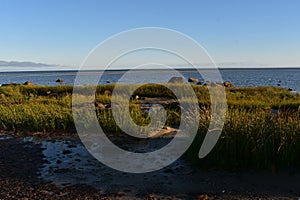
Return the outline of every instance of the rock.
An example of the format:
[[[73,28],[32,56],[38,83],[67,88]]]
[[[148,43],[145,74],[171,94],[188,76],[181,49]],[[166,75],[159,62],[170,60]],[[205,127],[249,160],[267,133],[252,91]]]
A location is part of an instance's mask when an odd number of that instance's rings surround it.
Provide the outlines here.
[[[200,195],[198,196],[198,200],[209,200],[209,196],[205,194]]]
[[[111,105],[109,104],[105,104],[105,108],[111,108]]]
[[[194,78],[190,77],[188,80],[188,82],[197,83],[200,81],[196,78]]]
[[[56,82],[61,83],[63,83],[65,81],[61,79],[57,79]]]
[[[277,116],[281,114],[283,112],[281,110],[273,109],[271,109],[271,114],[275,116]]]
[[[167,82],[170,83],[184,83],[184,78],[182,77],[173,77]]]
[[[112,94],[113,93],[109,90],[105,90],[104,93],[104,95],[111,96]]]
[[[107,107],[101,103],[95,102],[95,107],[99,109],[105,109]]]
[[[34,85],[32,82],[28,81],[27,81],[22,85]]]
[[[226,81],[223,83],[224,87],[230,88],[228,87],[234,87],[232,83],[228,81]]]
[[[139,100],[141,98],[137,95],[131,95],[130,100]]]

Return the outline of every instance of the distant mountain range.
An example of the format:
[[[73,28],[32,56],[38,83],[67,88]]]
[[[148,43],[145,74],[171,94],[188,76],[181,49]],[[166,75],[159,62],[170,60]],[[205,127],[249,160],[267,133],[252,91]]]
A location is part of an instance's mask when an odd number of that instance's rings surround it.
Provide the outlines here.
[[[0,67],[50,67],[57,66],[59,65],[49,64],[39,63],[29,62],[25,61],[27,62],[11,61],[1,61],[0,59]]]

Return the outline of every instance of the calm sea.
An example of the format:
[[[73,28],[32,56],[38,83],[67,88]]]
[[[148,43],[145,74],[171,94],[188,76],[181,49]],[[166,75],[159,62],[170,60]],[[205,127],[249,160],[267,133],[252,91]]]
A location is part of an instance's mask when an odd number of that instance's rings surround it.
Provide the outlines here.
[[[300,68],[294,69],[224,69],[220,70],[223,80],[232,82],[236,86],[278,86],[286,88],[292,88],[293,90],[300,91]],[[104,73],[97,71],[83,72],[84,80],[79,83],[80,85],[96,83],[101,73],[101,78],[99,84],[113,83],[117,82],[126,83],[143,83],[147,82],[156,83],[167,82],[171,77],[176,75],[167,70],[142,70],[130,72],[130,74],[123,76],[127,71],[122,70],[115,71],[107,71]],[[0,84],[7,83],[23,83],[27,81],[30,81],[37,85],[59,85],[55,81],[58,79],[64,79],[64,84],[73,85],[77,74],[77,71],[53,71],[41,72],[35,71],[33,72],[0,72]],[[179,70],[179,72],[186,80],[190,77],[198,78],[199,80],[203,81],[201,75],[196,70],[184,69]]]

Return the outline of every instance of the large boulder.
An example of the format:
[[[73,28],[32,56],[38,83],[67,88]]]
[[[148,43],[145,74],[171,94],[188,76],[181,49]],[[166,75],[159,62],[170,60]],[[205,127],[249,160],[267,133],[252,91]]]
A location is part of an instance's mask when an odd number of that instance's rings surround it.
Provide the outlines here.
[[[61,79],[57,79],[56,82],[59,83],[63,83],[65,81]]]
[[[200,81],[196,78],[194,78],[190,77],[188,80],[188,82],[197,83]]]
[[[167,82],[170,83],[184,83],[184,78],[182,77],[173,77]]]
[[[22,85],[34,85],[32,82],[28,81],[27,81]]]
[[[224,87],[230,88],[228,87],[234,87],[234,86],[231,82],[227,81],[226,81],[223,83]]]

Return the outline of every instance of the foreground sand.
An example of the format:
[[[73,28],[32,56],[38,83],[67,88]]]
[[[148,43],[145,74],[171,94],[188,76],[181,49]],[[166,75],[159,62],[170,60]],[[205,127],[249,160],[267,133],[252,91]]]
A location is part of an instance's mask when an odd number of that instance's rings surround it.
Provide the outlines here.
[[[0,199],[120,199],[297,199],[300,195],[300,175],[296,174],[290,175],[284,171],[274,175],[268,172],[243,172],[207,171],[191,167],[187,161],[183,158],[169,166],[159,171],[145,174],[131,174],[119,172],[109,168],[101,164],[86,152],[78,139],[42,140],[37,140],[33,138],[17,138],[6,135],[2,135],[0,141]],[[54,146],[56,149],[53,154],[49,153]]]

